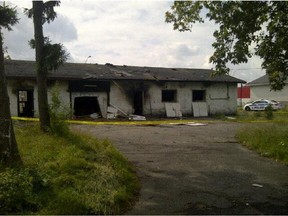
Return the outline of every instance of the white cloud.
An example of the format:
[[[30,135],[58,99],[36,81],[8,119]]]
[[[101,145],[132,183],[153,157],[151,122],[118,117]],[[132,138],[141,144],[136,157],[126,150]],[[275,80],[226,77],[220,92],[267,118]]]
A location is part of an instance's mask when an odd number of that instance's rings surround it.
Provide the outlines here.
[[[69,0],[62,0],[60,7],[56,8],[58,15],[54,22],[44,26],[44,34],[49,36],[52,42],[62,43],[70,53],[71,57],[70,61],[79,62],[84,63],[89,55],[88,63],[110,63],[124,65],[155,66],[168,67],[213,68],[209,62],[209,58],[213,53],[213,49],[211,45],[214,41],[213,34],[216,25],[210,21],[203,24],[195,24],[191,32],[182,32],[174,31],[172,24],[165,23],[165,13],[174,2],[168,1],[149,1],[131,0],[127,1]],[[11,5],[19,5],[19,15],[21,18],[19,24],[14,27],[14,32],[5,33],[5,45],[8,46],[11,57],[15,59],[34,59],[34,51],[30,49],[27,43],[33,36],[33,25],[32,20],[27,19],[20,8],[33,6],[31,1],[18,1],[12,1]],[[250,80],[257,77],[260,73],[258,69],[250,73],[250,70],[238,70],[242,68],[259,68],[260,59],[254,58],[247,65],[233,66],[232,75],[246,80]]]
[[[8,48],[8,53],[12,59],[17,59],[30,60],[34,58],[34,52],[30,47],[28,42],[33,38],[33,22],[24,15],[22,9],[18,8],[17,11],[18,11],[18,15],[19,21],[16,25],[12,27],[13,31],[11,31],[3,30],[4,40],[4,46]]]
[[[67,17],[60,14],[59,14],[55,20],[49,24],[47,23],[43,26],[43,30],[45,33],[45,35],[49,37],[52,41],[52,42],[59,43],[72,42],[77,39],[77,31],[74,25]]]

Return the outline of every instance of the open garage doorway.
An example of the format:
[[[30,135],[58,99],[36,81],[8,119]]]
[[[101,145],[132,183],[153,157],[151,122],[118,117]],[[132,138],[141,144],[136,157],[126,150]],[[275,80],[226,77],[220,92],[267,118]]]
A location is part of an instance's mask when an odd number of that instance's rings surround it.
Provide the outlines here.
[[[101,113],[98,98],[94,96],[85,96],[83,97],[75,97],[74,102],[74,115],[79,117],[82,116],[87,116],[93,114],[91,113],[96,113],[100,115],[101,115]]]

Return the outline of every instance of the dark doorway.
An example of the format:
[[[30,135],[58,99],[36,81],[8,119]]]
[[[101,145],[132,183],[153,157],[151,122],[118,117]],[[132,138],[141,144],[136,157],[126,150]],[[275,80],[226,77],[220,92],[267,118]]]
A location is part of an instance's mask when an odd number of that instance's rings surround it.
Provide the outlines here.
[[[33,90],[19,90],[18,93],[18,116],[21,117],[34,117],[34,101]]]
[[[93,113],[96,113],[101,114],[99,103],[97,97],[91,97],[87,96],[85,97],[76,97],[74,100],[74,115],[77,116],[84,116],[89,115]]]
[[[134,114],[139,115],[143,115],[143,91],[135,91],[134,94],[133,102]]]

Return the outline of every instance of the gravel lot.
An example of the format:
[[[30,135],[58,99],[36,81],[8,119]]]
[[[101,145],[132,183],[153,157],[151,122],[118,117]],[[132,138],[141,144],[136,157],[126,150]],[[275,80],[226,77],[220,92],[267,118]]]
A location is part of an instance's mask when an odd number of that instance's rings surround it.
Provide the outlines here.
[[[240,145],[235,138],[235,132],[244,125],[237,123],[213,122],[203,126],[169,125],[148,126],[106,125],[89,126],[85,125],[74,125],[73,128],[90,134],[98,138],[111,140],[118,149],[135,165],[142,184],[139,199],[134,207],[127,214],[217,214],[288,214],[288,167],[266,158],[262,157]]]

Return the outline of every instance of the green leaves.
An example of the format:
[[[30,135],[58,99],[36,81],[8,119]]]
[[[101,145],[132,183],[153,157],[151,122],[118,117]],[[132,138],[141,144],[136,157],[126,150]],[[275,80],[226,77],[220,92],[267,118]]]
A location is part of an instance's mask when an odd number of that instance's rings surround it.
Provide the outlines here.
[[[202,2],[185,1],[183,2],[174,2],[170,12],[166,12],[166,22],[173,23],[173,28],[182,31],[191,31],[194,23],[199,22],[203,22],[204,18],[200,15],[206,13],[206,17],[218,24],[219,28],[214,33],[215,41],[212,45],[215,51],[209,60],[216,66],[216,73],[222,74],[229,73],[228,63],[236,64],[245,63],[254,55],[259,56],[263,61],[262,68],[265,69],[270,79],[271,88],[274,90],[279,90],[283,88],[288,74],[288,56],[287,52],[288,46],[288,2],[284,1],[210,1]]]
[[[44,44],[43,49],[42,64],[41,66],[49,71],[56,70],[62,65],[65,63],[69,56],[69,52],[68,54],[64,46],[60,43],[52,44],[49,38],[50,37],[44,37]],[[54,11],[54,7],[60,5],[60,1],[48,1],[44,3],[43,2],[39,2],[37,3],[41,4],[42,10],[42,23],[53,21],[57,16],[56,12]],[[33,10],[31,9],[25,9],[25,12],[28,17],[31,18],[33,17]],[[36,43],[35,39],[32,39],[28,42],[32,49],[36,49]]]
[[[180,31],[191,31],[192,25],[192,23],[199,22],[204,22],[202,18],[199,16],[200,12],[203,7],[203,3],[201,2],[181,1],[175,1],[173,6],[171,7],[173,11],[174,12],[166,12],[166,22],[172,22],[173,24],[174,30],[178,29]]]
[[[57,14],[54,9],[55,6],[60,6],[61,1],[48,1],[44,3],[43,1],[38,1],[37,4],[40,4],[41,9],[42,13],[42,25],[47,22],[48,23],[49,23],[54,20],[57,16]],[[25,7],[24,12],[29,18],[32,18],[33,16],[33,8],[30,9],[26,8]]]
[[[51,42],[49,38],[48,37],[44,37],[44,43],[43,54],[44,52],[43,61],[43,67],[44,67],[49,71],[56,70],[62,65],[66,62],[69,57],[69,53],[67,52],[65,48],[61,43],[51,44]],[[32,38],[29,42],[30,47],[33,49],[35,49],[35,40],[33,39]]]
[[[5,3],[2,4],[4,5],[0,5],[0,28],[3,27],[10,31],[12,30],[11,26],[15,25],[18,21],[16,8],[11,8],[5,5]]]

